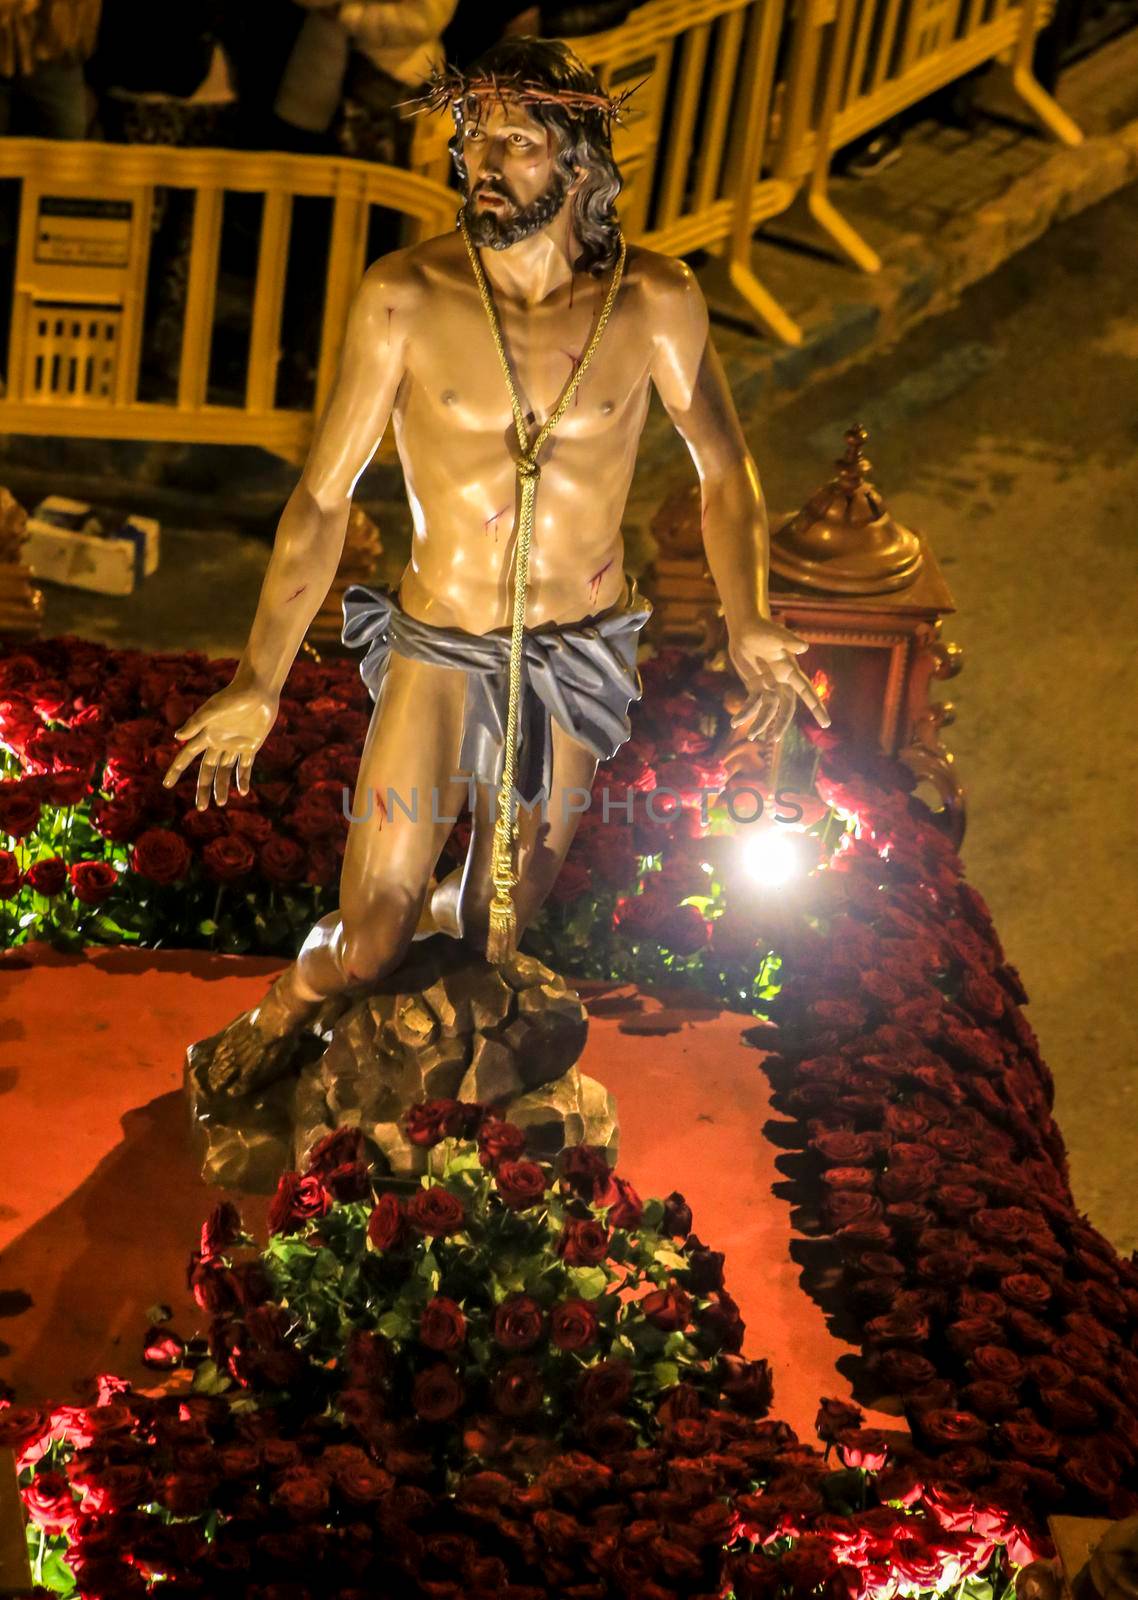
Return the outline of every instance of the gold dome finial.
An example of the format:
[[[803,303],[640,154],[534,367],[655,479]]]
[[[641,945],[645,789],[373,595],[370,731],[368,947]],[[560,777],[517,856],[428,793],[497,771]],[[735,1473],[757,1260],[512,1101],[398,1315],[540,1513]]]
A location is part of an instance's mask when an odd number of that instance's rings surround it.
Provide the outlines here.
[[[923,563],[919,537],[892,518],[878,489],[868,480],[872,465],[863,454],[869,431],[857,422],[845,432],[846,453],[836,461],[837,475],[772,537],[771,570],[796,586],[817,591],[844,594],[871,594],[904,588],[913,581]]]

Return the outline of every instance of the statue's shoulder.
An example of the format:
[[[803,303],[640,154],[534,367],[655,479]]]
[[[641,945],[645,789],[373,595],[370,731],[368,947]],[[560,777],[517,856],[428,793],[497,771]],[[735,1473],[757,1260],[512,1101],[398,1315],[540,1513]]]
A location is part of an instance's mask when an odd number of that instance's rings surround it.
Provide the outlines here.
[[[419,307],[449,281],[458,282],[458,265],[467,263],[461,244],[461,235],[456,231],[452,234],[434,236],[380,257],[369,266],[363,280],[363,292],[409,310]]]
[[[698,291],[698,282],[693,271],[683,259],[651,250],[638,245],[631,245],[627,247],[625,277],[644,294],[645,298],[658,305],[683,299]]]

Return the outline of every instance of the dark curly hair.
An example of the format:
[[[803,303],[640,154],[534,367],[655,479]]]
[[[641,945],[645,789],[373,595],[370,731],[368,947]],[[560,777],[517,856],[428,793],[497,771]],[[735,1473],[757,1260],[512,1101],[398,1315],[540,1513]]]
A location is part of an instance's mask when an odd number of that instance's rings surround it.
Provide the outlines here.
[[[578,166],[586,173],[585,181],[572,198],[574,231],[583,247],[573,267],[598,277],[615,264],[619,252],[620,228],[614,202],[623,184],[612,154],[609,118],[603,110],[572,109],[559,104],[538,102],[525,104],[526,114],[540,125],[553,131],[557,142],[555,160],[565,182],[573,182]],[[563,42],[516,35],[500,41],[476,61],[464,74],[471,79],[480,77],[515,78],[550,88],[602,93],[600,82]],[[475,118],[480,100],[460,96],[451,103],[455,132],[448,146],[464,190],[469,182],[463,154],[463,134],[467,121]]]

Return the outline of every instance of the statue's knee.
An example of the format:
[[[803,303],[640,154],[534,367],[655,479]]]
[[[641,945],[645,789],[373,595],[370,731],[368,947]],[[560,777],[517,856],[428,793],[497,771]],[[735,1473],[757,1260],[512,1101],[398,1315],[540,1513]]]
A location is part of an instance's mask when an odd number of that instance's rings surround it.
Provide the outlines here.
[[[338,950],[339,960],[346,982],[351,985],[369,985],[384,977],[406,954],[414,932],[415,914],[407,898],[371,906],[367,913],[359,917],[344,916]]]

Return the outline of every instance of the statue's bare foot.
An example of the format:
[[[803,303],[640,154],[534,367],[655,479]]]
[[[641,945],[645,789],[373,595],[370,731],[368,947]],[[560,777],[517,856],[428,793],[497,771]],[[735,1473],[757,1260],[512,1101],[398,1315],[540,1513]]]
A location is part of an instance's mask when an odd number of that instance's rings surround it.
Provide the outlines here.
[[[295,992],[291,967],[277,982],[260,1004],[239,1016],[221,1032],[193,1046],[195,1067],[204,1056],[204,1078],[211,1093],[235,1097],[250,1094],[285,1075],[305,1026],[320,1009],[323,1002],[303,1000]]]

